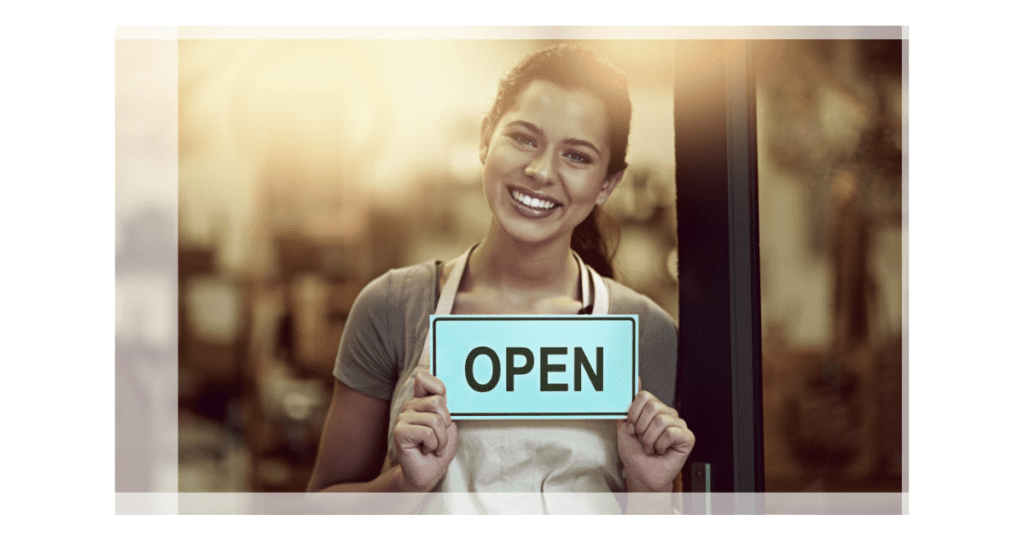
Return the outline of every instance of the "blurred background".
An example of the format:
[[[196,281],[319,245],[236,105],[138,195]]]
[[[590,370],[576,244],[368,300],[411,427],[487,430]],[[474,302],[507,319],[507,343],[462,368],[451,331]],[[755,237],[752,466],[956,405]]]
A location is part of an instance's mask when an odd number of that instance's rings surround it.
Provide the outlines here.
[[[332,368],[350,306],[364,285],[389,269],[458,255],[485,234],[491,215],[482,192],[478,153],[480,122],[492,104],[500,79],[529,52],[557,43],[544,40],[314,41],[182,40],[178,50],[178,89],[179,491],[303,491],[309,478],[333,384]],[[627,75],[634,107],[627,175],[605,207],[620,224],[620,246],[614,262],[620,281],[649,296],[678,320],[675,249],[672,43],[664,41],[596,41],[586,43],[608,55]]]
[[[178,44],[178,490],[183,491],[302,491],[309,478],[333,381],[331,370],[350,305],[363,285],[391,268],[455,256],[484,235],[490,215],[480,187],[479,126],[494,97],[499,79],[528,53],[556,42],[543,40],[443,41],[183,40]],[[768,491],[901,491],[902,245],[902,54],[900,41],[801,41],[755,41],[759,159],[765,473]],[[625,179],[606,206],[622,226],[616,264],[619,280],[652,298],[677,319],[672,42],[599,40],[585,43],[604,52],[628,75],[635,110]],[[139,213],[136,218],[151,229],[173,228],[174,215]]]
[[[898,40],[808,41],[761,41],[754,44],[756,70],[762,327],[762,359],[766,491],[902,491],[902,247],[905,230],[902,225],[903,44]]]

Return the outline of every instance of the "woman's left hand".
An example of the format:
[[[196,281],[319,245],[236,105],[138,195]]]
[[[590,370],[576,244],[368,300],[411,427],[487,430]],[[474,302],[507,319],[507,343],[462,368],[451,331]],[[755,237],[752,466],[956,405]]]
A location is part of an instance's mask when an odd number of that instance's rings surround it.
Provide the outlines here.
[[[640,391],[633,400],[626,419],[618,421],[618,445],[619,455],[626,469],[628,490],[632,492],[670,492],[674,478],[679,474],[695,443],[695,436],[687,427],[674,408],[666,405],[649,392]]]

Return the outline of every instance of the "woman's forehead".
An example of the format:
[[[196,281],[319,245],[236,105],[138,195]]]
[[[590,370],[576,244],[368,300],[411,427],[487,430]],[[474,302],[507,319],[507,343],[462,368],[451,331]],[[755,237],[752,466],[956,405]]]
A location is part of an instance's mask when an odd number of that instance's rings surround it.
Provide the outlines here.
[[[587,90],[566,88],[545,80],[536,80],[526,87],[502,119],[502,123],[506,124],[516,121],[526,121],[539,127],[546,135],[557,139],[564,138],[582,138],[595,143],[608,144],[608,117],[606,105],[598,96]]]

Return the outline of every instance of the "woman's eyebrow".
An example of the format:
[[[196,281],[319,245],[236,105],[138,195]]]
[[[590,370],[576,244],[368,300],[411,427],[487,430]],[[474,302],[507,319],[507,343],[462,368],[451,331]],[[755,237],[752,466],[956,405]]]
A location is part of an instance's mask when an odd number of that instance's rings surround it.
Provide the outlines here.
[[[515,120],[508,123],[507,127],[517,126],[522,127],[540,136],[544,136],[544,131],[539,127],[529,122],[521,120]]]
[[[601,153],[599,149],[593,144],[585,140],[577,139],[569,139],[564,142],[571,145],[585,146],[595,151],[600,159]]]
[[[539,136],[544,137],[545,135],[544,131],[539,126],[523,120],[514,120],[507,124],[508,127],[517,126],[524,128],[534,133]],[[601,152],[595,145],[588,141],[580,139],[571,138],[564,141],[567,144],[587,147],[596,152],[599,158],[601,157]]]

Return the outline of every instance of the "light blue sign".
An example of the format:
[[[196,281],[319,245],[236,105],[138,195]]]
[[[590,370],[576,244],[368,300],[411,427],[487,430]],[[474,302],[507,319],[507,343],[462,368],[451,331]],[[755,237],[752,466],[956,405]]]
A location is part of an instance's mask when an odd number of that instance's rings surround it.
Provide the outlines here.
[[[446,385],[448,409],[454,419],[624,419],[637,390],[638,362],[638,318],[635,314],[609,316],[431,316],[431,372]]]

